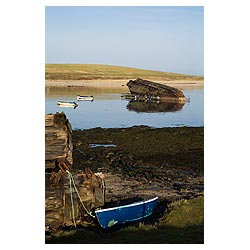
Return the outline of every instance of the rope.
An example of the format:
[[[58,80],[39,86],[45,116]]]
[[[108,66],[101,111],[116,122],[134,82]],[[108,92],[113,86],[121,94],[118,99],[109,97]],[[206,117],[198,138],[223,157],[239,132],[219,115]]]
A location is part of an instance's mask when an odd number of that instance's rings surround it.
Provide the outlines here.
[[[72,210],[72,217],[75,228],[76,226],[75,218],[74,211],[74,207],[72,190],[71,183],[71,178],[69,174],[70,191],[71,200]]]
[[[105,190],[106,188],[104,179],[101,180],[103,189],[103,194],[104,204],[105,202]]]
[[[82,206],[83,206],[84,210],[88,213],[87,214],[93,218],[94,218],[96,217],[92,215],[87,209],[83,203],[80,196],[74,181],[74,179],[71,173],[67,170],[66,171],[71,179],[72,179],[72,182],[76,191],[77,194]]]

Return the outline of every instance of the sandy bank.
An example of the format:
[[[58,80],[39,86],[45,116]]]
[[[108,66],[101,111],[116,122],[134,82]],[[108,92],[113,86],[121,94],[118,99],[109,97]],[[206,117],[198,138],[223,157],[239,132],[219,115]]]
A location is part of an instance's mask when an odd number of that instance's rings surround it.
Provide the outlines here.
[[[74,81],[45,81],[45,86],[48,87],[84,87],[103,88],[119,88],[128,89],[126,85],[127,83],[130,79],[122,79],[116,80],[112,79],[110,80],[94,80]],[[150,79],[150,80],[163,84],[182,89],[199,88],[203,88],[204,86],[204,82],[202,81],[186,80],[176,80],[166,81],[156,80]]]

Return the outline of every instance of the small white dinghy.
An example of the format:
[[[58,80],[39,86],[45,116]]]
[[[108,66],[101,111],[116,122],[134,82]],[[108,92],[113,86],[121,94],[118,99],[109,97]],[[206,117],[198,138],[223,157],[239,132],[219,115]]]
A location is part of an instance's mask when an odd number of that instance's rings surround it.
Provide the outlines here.
[[[57,104],[59,107],[71,107],[75,108],[79,105],[75,102],[72,102],[58,101]]]
[[[77,100],[80,101],[93,101],[94,99],[94,97],[92,96],[87,96],[77,95]]]

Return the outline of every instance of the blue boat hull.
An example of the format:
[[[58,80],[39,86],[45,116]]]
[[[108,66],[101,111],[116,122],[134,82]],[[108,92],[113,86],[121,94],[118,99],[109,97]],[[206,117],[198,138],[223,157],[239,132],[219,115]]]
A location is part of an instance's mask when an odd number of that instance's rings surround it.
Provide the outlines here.
[[[159,197],[155,197],[155,198],[145,201],[136,202],[131,204],[117,207],[99,210],[95,211],[97,219],[99,223],[103,228],[107,229],[115,225],[117,225],[122,224],[127,222],[136,221],[146,217],[152,214],[157,204],[158,198]]]

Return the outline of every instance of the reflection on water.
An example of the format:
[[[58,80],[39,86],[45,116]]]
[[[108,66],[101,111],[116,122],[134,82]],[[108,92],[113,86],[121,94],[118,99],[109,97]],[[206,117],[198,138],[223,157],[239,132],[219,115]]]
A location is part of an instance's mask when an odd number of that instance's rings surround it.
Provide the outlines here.
[[[127,106],[127,109],[130,111],[134,111],[139,113],[142,112],[146,112],[150,113],[155,112],[175,112],[182,109],[185,103],[183,102],[169,102],[151,101],[142,101],[130,100]]]
[[[45,91],[46,98],[58,98],[65,97],[67,100],[72,99],[72,101],[78,100],[76,99],[78,95],[89,96],[93,95],[95,99],[96,97],[103,98],[105,99],[108,95],[108,98],[112,98],[112,95],[116,95],[129,90],[126,88],[121,88],[123,87],[115,88],[106,88],[86,87],[47,87],[46,86]]]
[[[113,88],[102,88],[68,87],[62,88],[48,87],[45,92],[45,110],[46,114],[50,113],[63,112],[66,114],[72,125],[72,129],[87,129],[96,127],[111,128],[131,127],[137,125],[145,125],[153,127],[170,127],[185,126],[204,126],[204,103],[204,93],[203,89],[192,89],[184,91],[185,96],[191,101],[184,104],[174,103],[147,103],[129,102],[129,100],[122,100],[121,95],[129,90],[122,88],[117,89]],[[77,102],[78,106],[76,109],[64,107],[58,107],[56,102],[60,100],[69,102],[73,101]],[[94,102],[88,101],[77,101],[77,95],[94,95]]]

